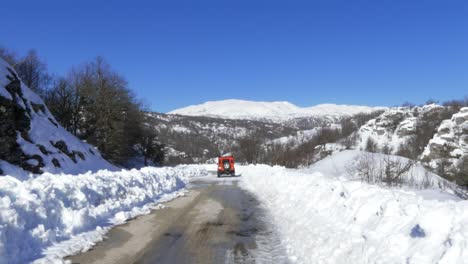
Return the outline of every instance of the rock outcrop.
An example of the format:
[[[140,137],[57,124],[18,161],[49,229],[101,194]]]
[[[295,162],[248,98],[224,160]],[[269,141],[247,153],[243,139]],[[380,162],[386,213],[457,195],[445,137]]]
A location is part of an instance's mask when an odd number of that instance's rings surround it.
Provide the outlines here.
[[[438,125],[443,119],[447,111],[447,107],[433,104],[419,107],[396,107],[388,110],[375,119],[371,120],[360,128],[358,135],[359,137],[358,148],[365,150],[368,139],[372,139],[380,150],[386,147],[390,148],[392,153],[395,154],[412,138],[422,131],[418,131],[418,122],[424,121],[431,124],[434,130],[437,129]]]
[[[443,121],[437,132],[427,145],[422,156],[422,160],[429,164],[430,166],[435,168],[437,166],[437,162],[443,159],[454,165],[464,157],[468,156],[468,107],[464,107],[457,113],[453,115],[451,119]]]
[[[75,173],[89,171],[95,171],[99,169],[117,169],[102,158],[98,151],[88,144],[80,140],[61,127],[49,111],[40,97],[23,84],[14,69],[0,58],[0,175],[9,175],[19,177],[28,177],[28,172],[35,174],[46,172],[56,172]]]

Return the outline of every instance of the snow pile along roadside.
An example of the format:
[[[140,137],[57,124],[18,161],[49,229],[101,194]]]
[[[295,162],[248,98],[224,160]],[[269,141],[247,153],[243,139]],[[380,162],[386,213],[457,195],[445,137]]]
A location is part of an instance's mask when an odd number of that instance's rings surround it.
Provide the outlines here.
[[[172,168],[156,168],[148,167],[136,170],[113,172],[105,170],[96,172],[77,175],[58,175],[46,173],[33,179],[22,181],[10,176],[0,177],[0,263],[26,263],[42,258],[41,263],[50,263],[72,253],[88,249],[101,239],[105,233],[111,226],[121,223],[134,216],[147,213],[157,203],[176,197],[191,177],[206,175],[206,170],[200,166],[179,166]]]
[[[295,263],[464,263],[468,257],[468,201],[460,200],[455,196],[436,190],[414,191],[381,187],[356,181],[326,177],[321,172],[311,172],[259,165],[242,167],[242,186],[255,194],[270,213],[287,249],[289,258]]]

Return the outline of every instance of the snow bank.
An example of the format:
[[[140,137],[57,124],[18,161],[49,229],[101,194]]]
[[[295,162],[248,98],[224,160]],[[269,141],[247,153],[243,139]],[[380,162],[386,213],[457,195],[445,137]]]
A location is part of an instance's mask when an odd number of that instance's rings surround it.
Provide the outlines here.
[[[134,216],[147,213],[156,203],[176,197],[191,177],[200,176],[206,174],[206,170],[201,166],[180,166],[172,168],[157,168],[147,167],[140,170],[124,170],[117,172],[104,170],[96,172],[77,175],[57,175],[47,173],[30,180],[21,181],[14,177],[8,176],[0,177],[0,263],[22,263],[29,262],[42,258],[38,263],[50,263],[70,254],[88,249],[101,239],[111,226],[121,223]]]
[[[251,166],[240,168],[242,175],[242,187],[254,193],[269,211],[287,249],[290,260],[299,263],[464,263],[468,257],[468,202],[438,190],[416,191],[384,188],[355,181],[325,177],[321,172],[311,172],[259,165]]]

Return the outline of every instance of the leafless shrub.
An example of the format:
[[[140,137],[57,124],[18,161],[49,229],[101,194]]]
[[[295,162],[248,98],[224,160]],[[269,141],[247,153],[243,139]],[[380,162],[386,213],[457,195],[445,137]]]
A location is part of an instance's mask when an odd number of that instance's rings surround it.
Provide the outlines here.
[[[365,151],[374,153],[378,152],[378,147],[376,142],[373,138],[369,137],[368,136],[366,143]]]
[[[390,156],[386,155],[383,159],[383,181],[387,186],[391,186],[400,185],[405,182],[403,178],[402,180],[402,176],[408,172],[409,172],[415,163],[415,161],[409,160],[405,162],[400,159],[396,158],[396,159]]]
[[[345,147],[346,149],[350,149],[354,146],[355,146],[358,139],[358,134],[356,133],[352,133],[352,134],[343,139],[341,142]]]
[[[466,187],[464,188],[468,187],[468,156],[463,156],[459,161],[454,170],[454,177],[458,185],[459,184],[461,186]]]
[[[414,146],[418,143],[415,142],[416,138],[414,137],[412,137],[406,141],[403,145],[402,143],[398,148],[398,152],[397,150],[396,155],[416,160],[422,151],[423,150],[419,151],[417,147]]]
[[[400,186],[403,184],[410,184],[415,181],[411,171],[416,161],[409,160],[405,161],[399,158],[386,155],[377,155],[370,153],[364,153],[356,158],[353,169],[349,172],[355,175],[357,175],[362,181],[374,184],[383,184],[389,186]]]
[[[393,149],[392,148],[387,142],[383,147],[382,149],[382,153],[388,155],[392,154]]]
[[[451,174],[452,165],[450,161],[446,158],[439,159],[436,163],[435,173],[440,176],[444,178],[449,180],[453,180],[453,176]]]
[[[416,106],[417,105],[411,102],[407,101],[405,102],[400,106],[405,107],[412,108]]]
[[[369,153],[366,153],[361,155],[355,160],[356,164],[354,168],[353,168],[349,171],[351,175],[356,174],[359,176],[362,181],[369,183],[375,183],[376,181],[376,177],[378,173],[377,163],[373,154]]]
[[[468,106],[468,96],[464,96],[466,97],[463,99],[457,99],[446,101],[441,104],[444,106],[450,107],[456,112],[457,112],[463,107],[464,107]]]

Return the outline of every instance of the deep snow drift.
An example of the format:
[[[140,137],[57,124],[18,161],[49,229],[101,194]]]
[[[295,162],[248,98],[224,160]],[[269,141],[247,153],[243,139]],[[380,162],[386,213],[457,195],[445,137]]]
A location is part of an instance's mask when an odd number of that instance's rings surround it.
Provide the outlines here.
[[[88,173],[79,175],[53,174],[46,173],[33,179],[21,181],[11,176],[0,176],[0,264],[24,263],[43,258],[36,262],[43,263],[60,262],[62,257],[92,247],[96,242],[101,240],[110,227],[137,215],[147,213],[155,204],[178,196],[191,177],[206,175],[206,170],[199,166],[180,166],[172,168],[155,168],[149,167],[138,170],[125,170],[114,172],[104,170],[96,173]]]
[[[343,162],[350,164],[355,153],[349,152],[322,162],[308,169],[296,170],[262,165],[242,167],[238,169],[242,174],[242,187],[255,194],[272,216],[272,222],[276,227],[288,252],[289,259],[296,263],[464,263],[468,257],[468,202],[437,188],[425,190],[390,188],[367,184],[357,180],[351,180],[352,176],[347,175]]]
[[[31,177],[24,169],[34,173],[48,172],[53,173],[82,173],[89,170],[94,171],[101,169],[116,170],[117,168],[102,158],[98,150],[92,146],[80,140],[65,130],[55,119],[49,111],[40,97],[23,84],[12,67],[11,67],[0,57],[0,142],[2,149],[0,149],[0,175],[9,175],[24,179]]]
[[[171,111],[169,114],[177,114],[191,116],[203,116],[224,118],[231,119],[266,120],[276,122],[283,122],[294,118],[309,117],[313,116],[322,117],[336,117],[349,116],[363,112],[368,113],[377,110],[387,109],[380,107],[357,106],[347,105],[324,104],[302,108],[288,102],[260,102],[240,100],[230,99],[232,100],[210,101],[202,104],[185,107]]]

